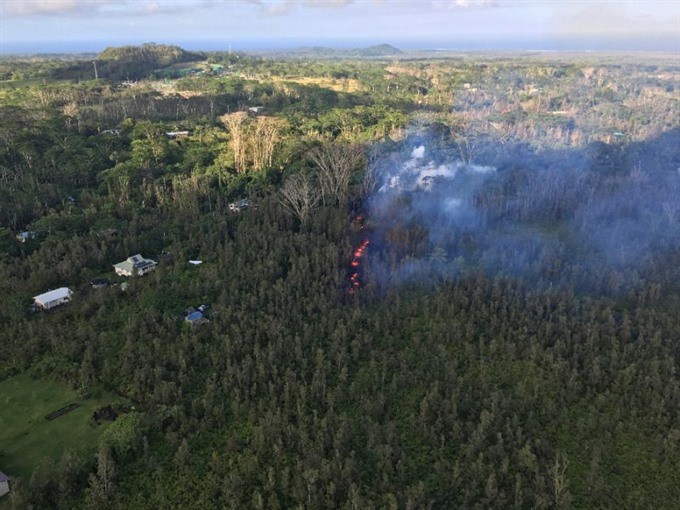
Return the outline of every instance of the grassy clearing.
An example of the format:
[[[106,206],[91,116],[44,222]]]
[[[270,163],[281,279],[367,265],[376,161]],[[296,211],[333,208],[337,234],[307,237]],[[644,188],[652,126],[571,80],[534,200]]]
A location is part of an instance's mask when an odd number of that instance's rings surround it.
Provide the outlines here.
[[[102,393],[87,399],[82,399],[65,385],[50,380],[35,380],[24,374],[12,377],[0,382],[0,469],[9,475],[27,477],[44,457],[58,460],[66,448],[82,450],[95,447],[98,437],[109,424],[105,423],[98,426],[91,425],[90,418],[96,409],[117,399],[114,395]],[[80,407],[51,421],[46,420],[45,416],[71,403],[79,403]]]
[[[287,76],[283,77],[276,77],[268,78],[274,82],[290,82],[305,85],[313,85],[339,92],[347,92],[352,93],[361,90],[361,85],[359,81],[355,79],[343,78],[336,79],[320,77],[298,77]]]

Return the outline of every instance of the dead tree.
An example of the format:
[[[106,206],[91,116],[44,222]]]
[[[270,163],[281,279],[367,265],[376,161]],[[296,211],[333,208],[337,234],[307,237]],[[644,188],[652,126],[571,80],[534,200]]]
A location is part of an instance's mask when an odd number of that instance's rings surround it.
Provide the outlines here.
[[[351,144],[328,143],[310,150],[309,156],[316,166],[318,171],[318,176],[324,203],[335,203],[343,207],[347,202],[351,183],[354,175],[366,162],[363,147]]]
[[[283,128],[283,122],[279,119],[273,117],[259,116],[255,125],[252,142],[253,148],[253,168],[256,170],[261,170],[266,167],[271,167],[274,150],[281,137],[281,132]]]
[[[376,148],[369,150],[366,156],[366,164],[361,183],[361,192],[363,197],[367,197],[373,195],[377,190],[384,178],[385,174],[385,169],[380,163],[380,153]]]
[[[290,213],[299,219],[302,224],[306,223],[310,213],[319,203],[321,199],[321,193],[319,188],[315,182],[314,176],[302,174],[296,174],[289,177],[284,183],[280,190],[279,200],[283,207]]]
[[[552,479],[553,491],[553,500],[554,508],[558,509],[567,507],[569,498],[568,489],[568,484],[566,472],[569,463],[565,454],[560,452],[556,457],[554,464],[550,467],[550,474]]]
[[[245,173],[246,169],[246,126],[245,122],[248,117],[247,112],[233,112],[235,113],[225,114],[219,118],[231,135],[231,145],[234,155],[234,162],[237,173]]]
[[[466,134],[461,134],[454,139],[462,162],[466,165],[470,165],[473,164],[476,156],[477,148],[477,142],[473,135]]]

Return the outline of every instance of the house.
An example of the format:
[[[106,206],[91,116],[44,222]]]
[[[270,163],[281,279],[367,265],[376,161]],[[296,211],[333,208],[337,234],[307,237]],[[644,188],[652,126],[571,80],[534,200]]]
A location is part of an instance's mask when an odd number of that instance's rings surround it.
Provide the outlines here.
[[[156,261],[150,259],[146,259],[139,254],[127,258],[124,262],[113,265],[117,275],[129,277],[134,275],[141,276],[155,270],[157,263]]]
[[[230,203],[229,206],[230,211],[235,212],[239,212],[252,206],[252,203],[249,199],[245,198],[239,201]]]
[[[70,302],[73,293],[68,287],[62,287],[33,297],[36,306],[41,308],[44,310],[49,310],[64,303]]]
[[[111,282],[107,279],[95,279],[90,282],[91,288],[96,289],[103,288],[109,285],[110,283]]]
[[[170,131],[166,132],[166,134],[169,138],[174,139],[188,136],[189,135],[189,131]]]
[[[1,497],[5,495],[10,492],[9,482],[10,478],[7,475],[0,471],[0,497]]]
[[[204,318],[202,312],[198,311],[194,311],[185,317],[185,321],[192,324],[200,324],[200,323]]]
[[[27,231],[23,231],[15,235],[18,242],[25,243],[30,239],[34,239],[35,237],[35,233],[33,232]]]
[[[190,324],[196,326],[209,322],[209,321],[204,315],[205,311],[209,308],[209,305],[200,305],[197,310],[190,306],[186,311],[185,322]]]
[[[252,106],[254,107],[249,107],[248,110],[249,112],[257,114],[258,113],[264,109],[264,107],[262,106]]]

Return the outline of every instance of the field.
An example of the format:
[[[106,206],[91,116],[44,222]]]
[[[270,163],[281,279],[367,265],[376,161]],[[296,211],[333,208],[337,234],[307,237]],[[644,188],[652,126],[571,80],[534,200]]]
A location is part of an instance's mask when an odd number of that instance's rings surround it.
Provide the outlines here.
[[[95,446],[98,437],[109,424],[105,422],[98,426],[91,425],[90,417],[96,409],[113,401],[116,396],[104,394],[94,398],[80,399],[76,393],[62,384],[47,380],[34,380],[30,376],[22,374],[0,382],[0,470],[11,476],[28,477],[41,460],[47,457],[58,460],[66,448],[80,449]],[[63,407],[74,403],[80,404],[73,410],[49,421],[45,417]]]
[[[290,82],[305,85],[311,85],[318,86],[322,88],[326,88],[338,92],[346,92],[353,93],[361,90],[361,86],[359,81],[355,79],[338,79],[313,77],[287,76],[285,77],[273,77],[270,79],[274,82]]]

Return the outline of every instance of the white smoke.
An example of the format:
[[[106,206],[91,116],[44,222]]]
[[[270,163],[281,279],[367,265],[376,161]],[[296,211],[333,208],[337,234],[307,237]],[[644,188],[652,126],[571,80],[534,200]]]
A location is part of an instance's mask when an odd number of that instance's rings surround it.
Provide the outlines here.
[[[417,146],[419,147],[414,148],[411,154],[412,159],[421,159],[424,157],[425,149],[424,145]]]
[[[474,175],[484,176],[496,172],[496,167],[466,164],[461,161],[439,165],[432,160],[425,158],[426,148],[423,144],[413,149],[408,160],[387,174],[384,185],[380,188],[379,193],[410,192],[420,191],[429,192],[434,190],[439,183],[446,185],[454,183],[457,176]]]

